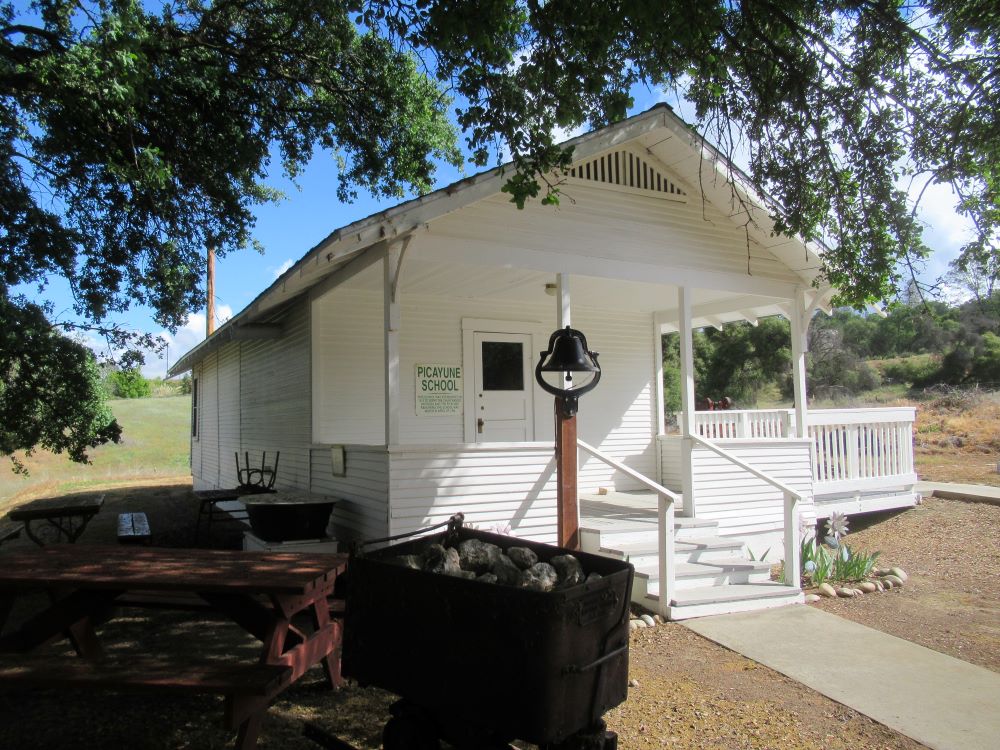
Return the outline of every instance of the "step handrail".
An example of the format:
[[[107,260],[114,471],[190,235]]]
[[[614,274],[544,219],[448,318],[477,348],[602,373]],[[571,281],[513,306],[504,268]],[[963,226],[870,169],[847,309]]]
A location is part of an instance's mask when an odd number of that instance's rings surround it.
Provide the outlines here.
[[[799,501],[804,499],[803,495],[797,490],[777,479],[712,442],[698,435],[693,434],[689,437],[696,443],[711,450],[718,455],[742,468],[760,479],[785,493],[793,496]]]
[[[785,555],[784,568],[784,583],[797,589],[801,587],[798,504],[804,497],[802,493],[783,482],[771,476],[709,440],[695,434],[691,434],[687,436],[696,444],[708,449],[765,482],[782,491],[783,495],[784,527],[784,551]]]
[[[598,449],[579,439],[577,443],[580,448],[591,455],[635,480],[653,492],[667,496],[673,502],[679,502],[683,499],[681,495],[672,491],[621,462],[609,456]]]
[[[657,513],[659,590],[658,613],[666,619],[669,614],[669,607],[674,598],[675,590],[674,567],[673,563],[675,554],[674,533],[675,504],[682,500],[681,496],[578,438],[577,443],[578,447],[616,470],[625,474],[656,494],[658,499]]]

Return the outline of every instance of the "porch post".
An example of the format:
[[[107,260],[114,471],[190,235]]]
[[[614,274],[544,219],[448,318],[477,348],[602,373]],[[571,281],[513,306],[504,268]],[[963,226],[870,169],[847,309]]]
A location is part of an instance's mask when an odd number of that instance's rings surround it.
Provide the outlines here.
[[[806,358],[807,346],[807,334],[809,322],[807,318],[807,307],[804,289],[797,289],[790,314],[791,334],[791,342],[793,366],[793,383],[795,418],[795,437],[808,439],[807,418]]]
[[[399,444],[399,334],[401,318],[398,296],[398,286],[403,256],[409,241],[408,237],[401,242],[392,243],[386,248],[383,260],[384,334],[385,369],[385,438],[387,446]]]
[[[557,276],[557,318],[558,328],[561,329],[572,325],[571,320],[570,279],[568,274],[559,273]]]
[[[663,365],[662,318],[660,313],[653,313],[653,322],[654,374],[654,407],[657,412],[656,424],[657,436],[663,436],[666,431],[665,417],[664,388],[663,380],[664,374]],[[659,470],[660,452],[659,445],[657,448],[657,465]],[[658,472],[658,481],[662,481],[662,474]]]
[[[683,509],[682,515],[693,518],[696,514],[696,501],[693,488],[692,453],[692,444],[691,435],[695,433],[695,393],[693,347],[693,322],[690,287],[681,285],[678,289],[678,309],[679,313],[678,326],[680,342],[681,395],[682,407],[682,447],[681,454]]]
[[[555,399],[555,450],[557,458],[557,542],[559,546],[571,549],[579,549],[578,457],[576,416],[564,416],[560,401]],[[559,330],[572,325],[571,318],[570,279],[568,274],[557,273],[557,321]]]

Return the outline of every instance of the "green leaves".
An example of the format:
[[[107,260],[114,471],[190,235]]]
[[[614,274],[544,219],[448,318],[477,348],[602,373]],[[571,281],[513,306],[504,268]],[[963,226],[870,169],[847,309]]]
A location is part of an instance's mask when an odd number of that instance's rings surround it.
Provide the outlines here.
[[[120,439],[121,429],[105,404],[104,394],[94,356],[87,348],[52,329],[40,307],[24,300],[10,300],[5,294],[0,297],[0,456],[10,456],[15,472],[27,473],[16,451],[31,453],[37,446],[58,453],[66,452],[73,461],[87,462],[87,448]]]

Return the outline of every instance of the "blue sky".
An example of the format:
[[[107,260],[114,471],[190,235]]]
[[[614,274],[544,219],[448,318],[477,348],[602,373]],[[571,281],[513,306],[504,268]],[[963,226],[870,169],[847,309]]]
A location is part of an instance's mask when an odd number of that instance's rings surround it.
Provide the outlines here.
[[[395,200],[378,200],[362,192],[354,203],[342,204],[336,198],[336,170],[332,155],[319,152],[297,179],[297,187],[276,174],[268,183],[287,194],[283,201],[258,207],[254,235],[266,250],[263,255],[249,250],[218,259],[216,265],[216,316],[219,323],[241,310],[296,260],[335,229],[395,204]],[[967,238],[967,222],[954,213],[954,200],[948,186],[934,186],[924,196],[920,216],[925,224],[925,240],[935,253],[926,266],[922,277],[930,282],[940,276]],[[169,343],[164,357],[148,356],[144,371],[148,376],[162,376],[169,365],[203,339],[205,330],[205,310],[194,312],[185,326],[172,334],[157,327],[146,310],[139,308],[117,319],[122,325],[133,329],[162,335]],[[635,103],[631,113],[640,112],[667,98],[660,92],[641,87],[633,91]],[[45,294],[56,303],[56,311],[71,309],[71,301],[66,285],[54,279]],[[443,164],[437,175],[436,187],[441,187],[462,177],[463,173]],[[670,96],[671,102],[682,118],[690,122],[694,120],[692,108]],[[87,341],[94,349],[102,350],[101,342]],[[72,317],[67,312],[60,317]]]

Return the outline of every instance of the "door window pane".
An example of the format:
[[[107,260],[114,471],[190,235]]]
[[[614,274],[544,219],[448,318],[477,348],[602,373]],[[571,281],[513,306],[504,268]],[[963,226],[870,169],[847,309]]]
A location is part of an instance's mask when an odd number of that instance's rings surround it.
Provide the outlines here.
[[[497,391],[515,391],[524,390],[523,353],[523,347],[521,343],[515,342],[499,342],[483,341],[482,346],[482,358],[483,386],[484,390]]]

